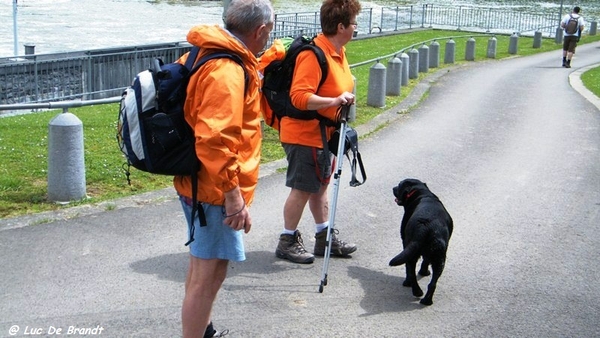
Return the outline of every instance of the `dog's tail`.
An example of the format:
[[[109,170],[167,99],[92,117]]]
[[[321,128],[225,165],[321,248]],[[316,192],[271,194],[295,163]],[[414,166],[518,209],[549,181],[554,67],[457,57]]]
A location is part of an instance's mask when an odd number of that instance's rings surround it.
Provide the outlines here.
[[[392,266],[398,266],[404,264],[412,259],[418,258],[419,248],[419,243],[413,241],[399,254],[392,259],[390,260],[389,265]]]

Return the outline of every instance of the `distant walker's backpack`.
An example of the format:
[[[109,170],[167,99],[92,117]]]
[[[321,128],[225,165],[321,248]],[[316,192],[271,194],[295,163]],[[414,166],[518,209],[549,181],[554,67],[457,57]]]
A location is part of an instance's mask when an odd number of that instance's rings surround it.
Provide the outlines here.
[[[578,17],[572,17],[574,16],[570,14],[570,17],[566,25],[565,26],[565,33],[570,34],[574,34],[578,33],[579,29]]]
[[[140,72],[133,81],[132,85],[124,90],[120,104],[117,133],[117,139],[120,149],[126,157],[127,165],[126,174],[129,182],[129,167],[132,166],[140,170],[155,174],[185,176],[192,176],[193,220],[196,209],[197,173],[201,166],[195,151],[195,137],[192,129],[185,119],[183,107],[186,99],[186,90],[190,77],[207,61],[217,58],[230,58],[243,67],[241,57],[226,51],[218,51],[208,54],[195,63],[199,52],[199,47],[193,47],[184,65],[175,62],[164,64],[161,59],[156,59],[153,68]],[[205,221],[200,208],[201,224],[206,225]],[[193,231],[187,244],[193,241]]]

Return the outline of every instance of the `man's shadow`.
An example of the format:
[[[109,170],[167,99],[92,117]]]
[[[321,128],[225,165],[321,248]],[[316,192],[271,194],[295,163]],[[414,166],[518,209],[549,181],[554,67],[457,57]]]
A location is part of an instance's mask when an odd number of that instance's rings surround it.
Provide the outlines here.
[[[302,269],[310,269],[311,265],[290,264],[281,260],[276,258],[272,251],[252,251],[246,253],[246,261],[242,262],[230,262],[227,274],[228,278],[239,276],[250,278],[259,278],[260,276],[276,274],[287,271]],[[189,252],[181,252],[152,257],[132,263],[130,266],[135,272],[145,274],[157,276],[158,279],[179,282],[185,282],[189,261]],[[235,288],[235,285],[229,286]]]

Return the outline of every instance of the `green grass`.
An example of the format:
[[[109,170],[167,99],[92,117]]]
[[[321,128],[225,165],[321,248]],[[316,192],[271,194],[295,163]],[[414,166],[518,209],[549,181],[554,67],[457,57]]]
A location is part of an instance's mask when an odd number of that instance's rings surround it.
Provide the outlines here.
[[[600,97],[600,67],[597,67],[587,71],[581,75],[581,79],[584,84],[586,87],[588,89],[597,96]]]
[[[67,206],[48,202],[46,198],[47,178],[48,125],[51,119],[61,112],[57,110],[10,117],[0,118],[0,218],[63,208]],[[125,161],[117,146],[116,138],[117,104],[102,105],[74,108],[68,111],[74,114],[82,121],[84,128],[84,146],[86,177],[86,190],[89,198],[68,205],[95,203],[112,199],[168,187],[171,185],[171,177],[149,174],[131,168],[131,186],[127,182],[123,167]],[[451,66],[442,63],[447,37],[455,37],[456,64],[471,62],[463,60],[466,40],[470,35],[464,32],[436,30],[420,30],[408,33],[351,41],[346,48],[350,64],[354,64],[397,52],[417,43],[439,38],[441,60],[440,69]],[[352,68],[353,73],[357,80],[357,119],[353,124],[362,124],[405,99],[420,80],[437,69],[431,69],[427,74],[421,73],[418,79],[410,80],[408,86],[402,88],[400,97],[386,97],[386,108],[367,107],[368,74],[372,64]],[[276,131],[265,126],[262,154],[262,163],[269,162],[284,157]],[[520,37],[518,52],[520,56],[561,49],[553,40],[544,39],[540,49],[532,49],[532,38]],[[475,62],[486,60],[488,37],[476,37]],[[599,73],[597,69],[584,74],[583,82],[598,95]],[[497,60],[508,57],[509,36],[497,36]],[[583,43],[600,40],[600,35],[583,39]],[[387,66],[387,59],[380,61]]]

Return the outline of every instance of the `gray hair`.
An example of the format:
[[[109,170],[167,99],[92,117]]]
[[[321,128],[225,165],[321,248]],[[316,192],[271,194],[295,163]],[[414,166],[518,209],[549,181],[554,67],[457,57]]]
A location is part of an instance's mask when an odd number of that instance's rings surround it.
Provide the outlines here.
[[[250,34],[253,30],[261,25],[267,25],[273,23],[273,8],[269,0],[232,0],[227,9],[225,16],[225,28],[231,32],[235,32],[244,35]]]

